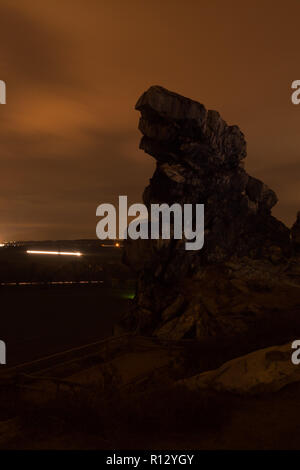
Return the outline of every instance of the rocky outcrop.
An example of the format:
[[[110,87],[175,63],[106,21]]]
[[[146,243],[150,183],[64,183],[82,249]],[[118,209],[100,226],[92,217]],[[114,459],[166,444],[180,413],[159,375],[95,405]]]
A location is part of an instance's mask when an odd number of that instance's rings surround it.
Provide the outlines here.
[[[208,389],[218,391],[245,394],[256,394],[276,392],[291,383],[300,382],[300,367],[293,364],[291,358],[293,351],[291,348],[291,343],[281,346],[276,346],[259,350],[224,363],[222,366],[215,370],[202,373],[187,379],[180,381],[180,383],[192,390]]]
[[[284,292],[284,281],[288,282],[286,264],[293,254],[299,235],[299,221],[293,233],[294,241],[288,228],[270,213],[277,200],[276,194],[261,181],[251,176],[245,171],[246,145],[244,135],[237,126],[229,126],[216,111],[207,110],[202,104],[155,85],[141,96],[135,107],[141,114],[139,128],[143,136],[139,147],[156,159],[156,169],[142,197],[147,208],[154,203],[205,204],[205,240],[203,249],[196,251],[185,251],[185,240],[128,240],[125,245],[124,260],[139,275],[134,309],[124,317],[120,325],[122,329],[174,339],[187,338],[200,338],[205,336],[243,330],[264,310],[281,307],[277,299],[266,293],[273,291],[281,292],[281,297],[294,307],[299,301],[299,290],[295,294]]]

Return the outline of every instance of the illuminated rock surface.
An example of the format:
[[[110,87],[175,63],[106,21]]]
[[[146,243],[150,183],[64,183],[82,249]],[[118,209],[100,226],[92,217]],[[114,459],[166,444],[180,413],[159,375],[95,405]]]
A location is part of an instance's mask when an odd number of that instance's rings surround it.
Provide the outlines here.
[[[300,381],[300,368],[292,363],[291,358],[292,352],[291,343],[281,346],[276,346],[256,351],[224,363],[221,367],[215,370],[202,373],[180,382],[192,390],[198,389],[206,389],[226,392],[248,394],[254,394],[276,392],[281,389],[286,385]]]

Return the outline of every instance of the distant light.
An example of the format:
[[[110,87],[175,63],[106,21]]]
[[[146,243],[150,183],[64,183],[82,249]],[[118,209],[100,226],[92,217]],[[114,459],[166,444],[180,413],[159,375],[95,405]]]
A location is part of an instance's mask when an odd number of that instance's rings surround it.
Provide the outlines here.
[[[113,244],[104,244],[104,243],[100,245],[101,247],[110,248],[120,247],[122,245],[118,242],[117,242]]]
[[[25,251],[30,254],[40,254],[57,255],[65,255],[78,256],[82,256],[82,253],[78,252],[71,252],[53,251],[44,251],[30,250]]]
[[[131,291],[129,291],[125,292],[127,291],[123,292],[120,296],[122,298],[128,300],[133,300],[135,296],[135,292]]]
[[[0,247],[4,247],[6,245],[4,243],[0,243]]]

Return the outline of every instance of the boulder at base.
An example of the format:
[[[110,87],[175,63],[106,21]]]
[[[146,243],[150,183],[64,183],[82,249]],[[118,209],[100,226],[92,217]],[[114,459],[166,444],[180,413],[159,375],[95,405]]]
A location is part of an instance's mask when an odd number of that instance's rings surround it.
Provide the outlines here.
[[[275,346],[259,350],[224,363],[222,366],[217,369],[199,374],[187,379],[180,381],[180,383],[186,386],[191,390],[206,389],[243,394],[257,394],[275,392],[292,383],[300,382],[300,366],[294,365],[291,360],[291,356],[294,351],[291,347],[291,343],[280,346]]]

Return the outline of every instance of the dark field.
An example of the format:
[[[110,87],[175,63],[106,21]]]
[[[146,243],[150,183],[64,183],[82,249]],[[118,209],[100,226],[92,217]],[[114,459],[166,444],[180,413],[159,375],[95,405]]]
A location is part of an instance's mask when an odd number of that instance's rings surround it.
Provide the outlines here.
[[[99,286],[85,286],[41,287],[5,287],[0,288],[1,310],[1,339],[6,342],[7,350],[7,366],[30,360],[104,338],[112,334],[114,323],[129,305],[132,292],[124,289],[115,289]]]
[[[6,342],[7,350],[7,366],[34,359],[105,338],[112,334],[114,324],[128,307],[134,291],[134,281],[128,270],[123,264],[121,258],[122,251],[109,241],[105,247],[96,240],[73,240],[75,241],[31,242],[21,243],[16,246],[7,246],[0,249],[0,299],[1,303],[0,326],[0,339]],[[29,249],[37,250],[80,251],[82,256],[31,255],[25,252]]]

